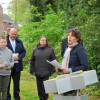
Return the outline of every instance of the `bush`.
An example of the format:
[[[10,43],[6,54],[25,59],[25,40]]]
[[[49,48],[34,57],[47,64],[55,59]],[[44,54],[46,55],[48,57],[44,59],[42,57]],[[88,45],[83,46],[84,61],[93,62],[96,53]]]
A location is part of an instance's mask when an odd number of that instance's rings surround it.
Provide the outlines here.
[[[37,45],[40,38],[40,36],[46,36],[48,40],[48,42],[52,47],[53,48],[55,53],[58,60],[62,60],[61,59],[60,51],[61,43],[62,36],[65,36],[66,35],[65,31],[67,26],[66,21],[65,11],[59,12],[57,14],[51,9],[50,5],[48,6],[49,10],[50,11],[46,12],[46,15],[44,20],[43,18],[40,22],[36,22],[24,23],[23,27],[20,28],[19,31],[20,29],[19,33],[20,31],[20,36],[19,36],[21,40],[23,40],[26,50],[27,51],[26,56],[24,60],[25,64],[29,63],[30,58],[32,53],[32,51],[36,46]],[[38,12],[37,14],[39,15]]]

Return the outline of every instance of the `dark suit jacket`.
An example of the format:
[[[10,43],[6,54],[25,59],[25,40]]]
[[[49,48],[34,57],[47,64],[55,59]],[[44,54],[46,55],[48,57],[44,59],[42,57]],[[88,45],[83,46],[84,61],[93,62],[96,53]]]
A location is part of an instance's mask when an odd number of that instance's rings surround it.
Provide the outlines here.
[[[18,62],[20,63],[15,63],[13,69],[12,67],[12,71],[14,71],[18,72],[23,70],[23,64],[22,60],[24,57],[26,53],[26,51],[23,45],[22,41],[17,38],[14,40],[16,41],[16,45],[15,52],[14,52],[9,39],[9,36],[7,36],[7,47],[14,53],[18,53],[19,55],[18,54],[19,60]]]
[[[63,57],[65,51],[68,46],[68,39],[66,38],[64,39],[62,39],[61,48],[61,56]],[[83,47],[83,40],[81,44]]]

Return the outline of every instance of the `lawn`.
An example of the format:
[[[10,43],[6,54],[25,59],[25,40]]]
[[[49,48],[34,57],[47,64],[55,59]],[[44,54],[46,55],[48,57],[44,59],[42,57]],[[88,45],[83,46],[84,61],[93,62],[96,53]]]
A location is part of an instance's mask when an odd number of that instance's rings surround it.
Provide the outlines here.
[[[24,70],[21,75],[20,86],[20,94],[21,100],[39,100],[38,96],[37,91],[36,83],[35,76],[30,75],[27,71]],[[100,100],[100,97],[99,99],[95,96],[89,96],[89,100]],[[11,81],[11,91],[10,89],[12,98],[11,100],[14,100],[13,95],[13,85]],[[49,95],[49,99],[47,100],[53,100],[53,94],[50,93]]]
[[[20,86],[20,94],[21,100],[39,100],[37,92],[37,89],[35,77],[31,75],[24,71],[23,71],[21,75]],[[11,96],[12,96],[11,100],[14,100],[13,95],[13,83],[11,80],[11,90],[10,88]],[[54,100],[52,99],[53,95],[53,94],[49,94],[49,99],[47,100]]]

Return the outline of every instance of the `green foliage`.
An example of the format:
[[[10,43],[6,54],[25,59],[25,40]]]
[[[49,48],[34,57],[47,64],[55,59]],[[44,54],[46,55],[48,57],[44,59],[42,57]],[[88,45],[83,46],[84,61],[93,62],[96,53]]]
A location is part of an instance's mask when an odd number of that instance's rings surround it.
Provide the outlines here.
[[[98,3],[98,0],[90,1],[92,0],[85,1],[87,0],[80,0],[82,1],[77,0],[77,2],[76,2],[73,0],[72,4],[74,5],[72,6],[71,11],[72,13],[70,17],[66,17],[68,18],[67,22],[69,25],[70,27],[70,25],[75,27],[76,28],[80,29],[81,33],[82,31],[83,43],[85,48],[88,54],[89,65],[89,69],[96,69],[97,71],[97,66],[100,65],[100,57],[99,52],[100,54],[100,47],[99,49],[100,43],[100,33],[99,35],[100,29],[100,15],[99,10],[96,9],[99,9],[98,5],[100,5],[96,3]],[[88,14],[88,10],[90,11]],[[94,8],[95,6],[95,10]]]
[[[99,49],[100,43],[100,37],[99,39],[100,35],[99,33],[100,29],[99,26],[100,28],[100,22],[99,24],[100,19],[100,15],[94,16],[94,15],[90,17],[89,17],[85,24],[84,25],[83,27],[82,25],[82,29],[84,41],[84,45],[88,53],[89,65],[90,69],[97,69],[97,67],[100,63],[100,57],[99,52],[100,54],[100,47]]]
[[[70,25],[71,25],[81,30],[83,39],[83,43],[86,50],[87,50],[89,63],[89,69],[96,69],[97,71],[97,67],[100,63],[100,57],[99,53],[100,49],[99,47],[100,41],[99,42],[100,33],[99,35],[100,27],[99,29],[100,23],[100,15],[97,14],[96,17],[93,13],[93,15],[88,15],[87,12],[87,7],[85,7],[81,8],[80,4],[73,7],[73,15],[72,17],[68,17],[65,11],[58,11],[56,14],[55,12],[51,7],[51,5],[49,5],[47,6],[49,10],[46,13],[45,11],[45,16],[42,16],[42,14],[38,12],[37,7],[32,7],[34,13],[34,11],[37,13],[33,14],[33,13],[31,14],[30,12],[29,16],[31,16],[35,18],[35,16],[38,16],[42,20],[38,22],[34,22],[24,23],[23,27],[21,27],[19,33],[20,31],[20,37],[24,42],[24,44],[27,52],[24,62],[25,60],[25,64],[29,63],[29,59],[30,59],[33,48],[35,48],[38,43],[40,36],[46,36],[50,45],[52,46],[55,52],[57,58],[60,63],[62,59],[60,55],[61,39],[65,37],[66,37],[66,27]],[[75,16],[76,15],[78,16]],[[43,18],[45,19],[42,19]],[[22,37],[23,36],[25,37]]]
[[[13,20],[14,21],[20,22],[29,21],[30,19],[27,15],[29,11],[30,13],[30,4],[29,0],[12,0],[9,4],[8,9],[9,14],[8,12],[8,14]]]
[[[28,0],[30,1],[30,5],[35,5],[33,6],[37,7],[38,12],[40,13],[44,16],[46,11],[48,11],[48,9],[47,5],[50,4],[51,4],[51,6],[56,12],[56,7],[54,3],[56,1],[54,0]],[[40,21],[40,18],[38,16],[34,18],[33,17],[32,21]],[[33,12],[35,11],[31,10],[32,13],[35,13]]]
[[[100,65],[98,65],[97,67],[97,71],[99,82],[100,80]]]
[[[30,60],[31,54],[33,49],[31,48],[35,48],[38,43],[38,42],[40,38],[40,36],[46,36],[48,40],[48,43],[52,46],[54,50],[58,60],[62,59],[61,58],[60,53],[60,49],[61,39],[64,33],[65,34],[66,34],[65,31],[67,25],[66,22],[66,18],[65,13],[64,11],[60,12],[59,12],[56,14],[51,8],[49,4],[48,7],[49,11],[47,12],[46,13],[45,19],[42,19],[41,22],[36,22],[24,23],[23,27],[20,28],[19,31],[20,29],[19,34],[20,32],[19,36],[21,40],[23,40],[27,53],[25,58],[25,62],[26,64],[29,63],[29,58]],[[40,15],[41,17],[41,14],[38,13],[34,16]],[[32,9],[35,10],[37,9]],[[23,36],[25,37],[22,37]]]
[[[56,78],[58,75],[61,75],[61,72],[56,72],[52,74],[49,78],[50,79]]]
[[[99,0],[30,0],[31,4],[31,5],[35,5],[29,8],[25,7],[19,11],[21,13],[18,13],[18,21],[22,21],[23,22],[23,26],[19,29],[19,37],[23,42],[27,51],[26,56],[24,59],[25,69],[29,70],[29,61],[33,50],[39,42],[40,36],[46,36],[48,40],[48,42],[52,47],[53,48],[56,55],[58,61],[61,62],[62,60],[60,52],[61,48],[61,39],[66,37],[66,28],[69,26],[74,26],[74,27],[79,29],[82,33],[83,43],[88,55],[89,65],[89,69],[96,69],[98,74],[98,78],[100,79],[100,5]],[[98,85],[89,86],[91,87],[86,90],[86,94],[87,93],[93,94],[94,89],[100,88],[99,85]],[[14,14],[14,5],[10,7],[13,8],[12,13],[12,17]],[[60,73],[55,73],[51,78],[55,77]],[[95,94],[99,94],[99,91],[94,90],[96,91]],[[31,13],[27,11],[31,8]],[[26,12],[22,12],[24,8],[26,10]],[[46,4],[51,3],[48,5]],[[19,9],[21,7],[20,5]],[[24,16],[19,16],[22,15]]]
[[[87,88],[85,89],[80,90],[84,93],[89,94],[87,95],[92,95],[99,96],[100,92],[100,81],[99,83],[93,84],[89,86],[85,87]]]

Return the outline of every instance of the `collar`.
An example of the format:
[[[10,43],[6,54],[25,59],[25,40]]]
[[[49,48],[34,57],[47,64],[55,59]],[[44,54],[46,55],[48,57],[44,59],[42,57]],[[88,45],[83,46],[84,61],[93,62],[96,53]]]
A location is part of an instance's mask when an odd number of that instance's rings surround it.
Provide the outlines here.
[[[10,38],[8,34],[7,38],[7,42],[11,41],[10,40],[9,38]],[[18,42],[20,42],[20,40],[16,37],[15,41]]]
[[[15,42],[15,40],[13,40],[9,37],[10,42]]]

